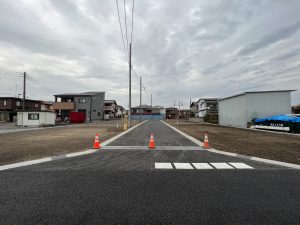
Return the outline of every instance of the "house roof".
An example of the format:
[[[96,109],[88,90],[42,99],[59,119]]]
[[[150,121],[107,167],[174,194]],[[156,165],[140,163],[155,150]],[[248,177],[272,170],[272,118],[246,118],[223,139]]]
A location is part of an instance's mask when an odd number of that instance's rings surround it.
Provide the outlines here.
[[[242,92],[242,93],[230,96],[220,99],[218,100],[221,101],[227,99],[228,99],[244,95],[254,93],[265,93],[280,92],[288,92],[297,91],[295,90],[272,90],[270,91],[252,91]]]
[[[198,103],[201,101],[199,100],[212,101],[217,101],[222,98],[213,97],[209,97],[207,98],[198,98],[200,99],[196,102]]]
[[[142,105],[141,104],[141,108],[145,109],[146,108],[147,109],[151,109],[152,108],[151,105]],[[136,106],[131,108],[138,109],[140,108],[140,106]]]
[[[81,93],[69,93],[57,94],[53,96],[59,96],[57,97],[62,96],[90,96],[98,94],[102,94],[106,92],[83,92]]]
[[[0,97],[0,99],[14,99],[22,101],[24,100],[22,98],[12,97]],[[40,102],[39,103],[43,101],[40,100],[26,99],[26,101],[36,102]]]
[[[103,102],[108,103],[116,103],[116,101],[114,100],[106,100]]]

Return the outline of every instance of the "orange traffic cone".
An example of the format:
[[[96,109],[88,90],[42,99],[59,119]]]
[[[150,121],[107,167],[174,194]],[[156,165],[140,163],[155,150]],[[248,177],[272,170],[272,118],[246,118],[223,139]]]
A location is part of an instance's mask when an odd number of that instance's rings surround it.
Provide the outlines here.
[[[204,144],[204,148],[206,149],[210,149],[208,138],[207,132],[205,133]]]
[[[154,138],[152,133],[151,135],[149,145],[148,147],[152,149],[153,149],[156,147],[155,144]]]
[[[94,142],[93,149],[97,149],[101,148],[100,142],[99,139],[99,134],[96,134]]]

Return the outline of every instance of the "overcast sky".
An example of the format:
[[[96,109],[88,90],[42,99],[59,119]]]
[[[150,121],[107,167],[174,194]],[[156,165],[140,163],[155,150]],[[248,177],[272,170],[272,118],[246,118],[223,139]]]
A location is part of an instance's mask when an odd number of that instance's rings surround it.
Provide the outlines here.
[[[142,76],[147,92],[143,92],[143,103],[150,104],[149,92],[153,94],[153,105],[171,106],[181,100],[187,108],[191,97],[194,101],[201,97],[224,97],[246,91],[289,89],[300,89],[300,0],[233,1],[229,0],[212,1],[188,0],[135,0],[133,39],[133,66],[137,74]],[[0,0],[0,96],[15,96],[22,92],[22,78],[14,72],[27,72],[33,79],[28,81],[28,97],[35,99],[53,100],[53,94],[71,92],[106,91],[106,99],[116,99],[119,104],[128,107],[128,66],[122,42],[115,0]],[[133,105],[139,104],[139,86],[137,75],[132,75]],[[132,0],[126,0],[128,38],[130,41]],[[126,45],[123,0],[118,0],[123,31]],[[292,93],[292,104],[300,104],[300,91]]]

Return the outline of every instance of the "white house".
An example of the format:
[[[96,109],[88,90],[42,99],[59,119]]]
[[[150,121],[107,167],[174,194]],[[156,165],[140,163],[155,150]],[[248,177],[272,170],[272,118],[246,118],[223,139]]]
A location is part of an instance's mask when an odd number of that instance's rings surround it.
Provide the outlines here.
[[[17,113],[17,125],[20,126],[28,126],[33,127],[55,125],[55,120],[56,116],[54,112],[46,111],[21,111]]]
[[[197,103],[198,103],[198,117],[202,118],[206,116],[205,115],[209,113],[214,114],[218,114],[218,102],[219,98],[200,98]]]

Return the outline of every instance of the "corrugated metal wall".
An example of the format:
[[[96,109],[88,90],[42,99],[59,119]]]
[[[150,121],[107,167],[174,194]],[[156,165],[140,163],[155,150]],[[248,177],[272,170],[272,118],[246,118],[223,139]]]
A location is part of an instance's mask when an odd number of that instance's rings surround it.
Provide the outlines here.
[[[241,95],[233,98],[226,99],[219,101],[219,124],[221,125],[228,126],[241,127],[245,127],[246,125],[246,97],[245,95]]]
[[[249,93],[246,95],[247,109],[247,121],[249,122],[254,118],[258,118],[282,114],[290,114],[291,112],[291,96],[290,92],[267,92],[265,93]]]
[[[252,118],[258,118],[282,114],[291,114],[291,96],[290,92],[265,92],[263,93],[249,93],[231,98],[226,99],[219,101],[219,124],[226,126],[243,127],[247,127],[247,122],[251,122]]]

